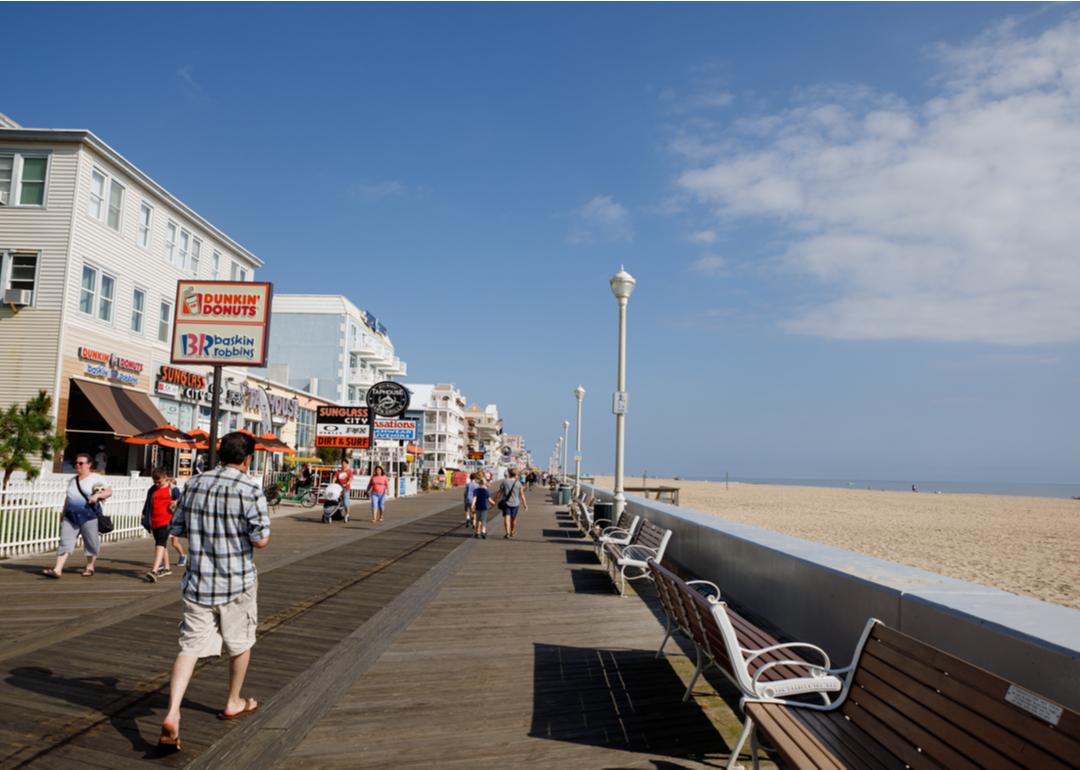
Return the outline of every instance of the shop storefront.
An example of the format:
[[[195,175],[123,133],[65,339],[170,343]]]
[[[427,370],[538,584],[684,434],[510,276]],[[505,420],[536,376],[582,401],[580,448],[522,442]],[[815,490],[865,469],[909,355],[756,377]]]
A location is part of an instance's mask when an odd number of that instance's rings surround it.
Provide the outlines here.
[[[58,397],[58,424],[67,437],[68,445],[63,456],[58,462],[57,470],[73,470],[73,459],[77,454],[88,453],[96,459],[99,472],[114,474],[143,470],[143,450],[124,443],[123,439],[152,429],[164,423],[164,417],[147,395],[148,383],[146,359],[136,352],[114,349],[105,341],[97,341],[92,344],[77,344],[63,360]]]
[[[184,431],[197,429],[210,430],[212,395],[211,377],[209,373],[183,369],[170,365],[161,365],[156,368],[152,397],[159,409],[169,423]],[[244,386],[237,376],[226,375],[223,379],[222,396],[219,403],[219,435],[241,427],[244,401]]]

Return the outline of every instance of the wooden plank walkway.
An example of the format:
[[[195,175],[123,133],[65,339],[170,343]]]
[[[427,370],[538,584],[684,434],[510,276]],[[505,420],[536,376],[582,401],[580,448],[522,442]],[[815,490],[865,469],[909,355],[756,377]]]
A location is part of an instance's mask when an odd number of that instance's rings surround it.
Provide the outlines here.
[[[691,666],[670,642],[666,659],[653,659],[663,629],[652,608],[636,598],[620,599],[564,515],[535,492],[515,540],[502,540],[500,521],[493,521],[488,541],[477,541],[462,526],[457,490],[392,502],[385,523],[373,530],[359,503],[350,524],[320,525],[316,511],[296,511],[274,520],[271,547],[260,553],[260,625],[246,689],[264,704],[258,715],[234,724],[214,719],[224,696],[227,660],[208,659],[200,665],[186,698],[182,728],[185,750],[179,755],[157,760],[152,749],[166,704],[168,672],[175,653],[179,607],[177,582],[139,583],[152,548],[148,541],[110,545],[99,562],[99,575],[84,579],[74,572],[55,582],[34,575],[51,557],[0,563],[0,589],[7,599],[0,621],[0,767],[221,767],[543,766],[689,768],[723,765],[737,723],[727,703],[699,685],[706,698],[683,705],[681,694]]]

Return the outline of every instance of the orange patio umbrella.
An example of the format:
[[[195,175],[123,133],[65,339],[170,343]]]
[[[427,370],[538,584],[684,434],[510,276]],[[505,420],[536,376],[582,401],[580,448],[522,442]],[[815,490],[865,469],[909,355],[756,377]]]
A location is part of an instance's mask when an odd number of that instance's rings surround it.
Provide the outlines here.
[[[140,445],[153,445],[181,449],[191,449],[196,447],[196,441],[193,437],[170,424],[166,424],[140,434],[123,439],[125,443]]]
[[[296,454],[295,450],[271,433],[267,433],[260,436],[256,437],[256,449],[275,453]]]

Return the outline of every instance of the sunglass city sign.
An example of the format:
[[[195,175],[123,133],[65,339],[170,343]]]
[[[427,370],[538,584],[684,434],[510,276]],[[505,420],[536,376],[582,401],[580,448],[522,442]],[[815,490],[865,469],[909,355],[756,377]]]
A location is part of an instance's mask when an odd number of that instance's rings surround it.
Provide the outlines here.
[[[187,364],[265,366],[269,331],[269,314],[272,292],[271,283],[220,281],[178,281],[173,330],[171,363]]]

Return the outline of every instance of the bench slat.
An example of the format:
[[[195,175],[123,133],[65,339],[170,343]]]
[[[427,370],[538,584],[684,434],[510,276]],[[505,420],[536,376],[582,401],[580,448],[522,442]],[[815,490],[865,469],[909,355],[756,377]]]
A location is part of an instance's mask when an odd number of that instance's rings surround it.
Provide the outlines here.
[[[998,726],[1012,735],[1011,744],[1016,747],[1010,754],[1019,759],[1021,753],[1027,756],[1021,760],[1028,767],[1076,767],[1080,751],[1080,741],[1005,701],[1006,681],[935,648],[908,637],[900,637],[894,632],[882,636],[880,642],[868,646],[874,656],[881,659],[927,687],[943,694],[955,702],[963,704],[965,710]],[[1060,722],[1067,723],[1075,720],[1076,714],[1065,709]],[[1001,686],[989,688],[989,680],[997,680]],[[996,689],[998,696],[988,695],[987,689]],[[969,684],[974,679],[981,681],[977,688]],[[1019,741],[1022,745],[1017,747],[1014,741]]]
[[[851,691],[855,707],[865,708],[887,727],[900,735],[902,740],[917,747],[926,755],[948,768],[972,768],[998,766],[1016,768],[1014,764],[1002,765],[1000,755],[947,721],[939,714],[898,690],[860,666],[853,684],[860,689]]]
[[[1034,762],[1041,767],[1064,767],[1055,758],[1027,744],[1024,740],[993,722],[984,718],[965,704],[956,702],[936,688],[929,687],[891,666],[875,654],[876,650],[869,646],[860,667],[895,690],[900,692],[948,722],[937,734],[986,766],[996,764],[1011,767],[1021,767],[1008,759],[1029,749],[1029,762]]]
[[[975,766],[958,758],[958,764],[954,767],[947,764],[939,764],[913,746],[909,740],[895,732],[898,727],[914,727],[909,722],[903,726],[897,719],[891,719],[889,724],[878,717],[883,714],[888,717],[888,707],[867,693],[858,693],[853,689],[842,713],[891,753],[915,770],[965,770]],[[850,700],[859,696],[859,701]]]
[[[906,766],[901,761],[890,755],[855,724],[838,713],[829,713],[806,709],[788,712],[804,723],[823,745],[828,746],[840,763],[850,768],[865,768],[865,770],[901,770]]]
[[[845,770],[844,765],[828,754],[807,727],[792,717],[790,713],[779,707],[772,704],[749,704],[750,713],[758,728],[767,733],[772,744],[788,764],[800,770]]]

